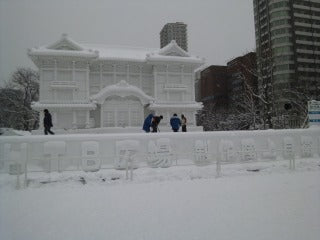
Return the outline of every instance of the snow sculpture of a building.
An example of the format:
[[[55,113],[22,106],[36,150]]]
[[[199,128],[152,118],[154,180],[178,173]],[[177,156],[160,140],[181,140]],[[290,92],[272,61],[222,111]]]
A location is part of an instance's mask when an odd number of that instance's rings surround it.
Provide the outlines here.
[[[169,120],[173,113],[184,114],[188,120],[188,130],[195,126],[195,114],[203,105],[195,101],[194,78],[194,70],[204,63],[203,59],[191,56],[177,45],[175,41],[160,49],[151,49],[120,47],[113,47],[100,45],[80,44],[71,39],[64,33],[59,41],[46,46],[28,49],[28,55],[39,69],[40,77],[40,94],[39,101],[33,104],[33,109],[40,111],[40,119],[43,119],[43,110],[47,108],[52,114],[54,127],[58,129],[71,129],[121,127],[137,127],[141,128],[144,117],[153,112],[164,117],[161,125],[168,125]]]

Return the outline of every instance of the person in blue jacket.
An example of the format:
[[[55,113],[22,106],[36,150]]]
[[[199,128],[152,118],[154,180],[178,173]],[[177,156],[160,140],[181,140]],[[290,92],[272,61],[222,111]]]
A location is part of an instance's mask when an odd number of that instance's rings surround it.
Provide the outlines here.
[[[147,133],[151,132],[150,131],[151,123],[153,118],[153,114],[149,114],[144,121],[143,128],[143,130]]]
[[[170,124],[172,128],[172,129],[174,132],[178,132],[181,125],[181,121],[177,115],[178,114],[174,113],[170,120]]]

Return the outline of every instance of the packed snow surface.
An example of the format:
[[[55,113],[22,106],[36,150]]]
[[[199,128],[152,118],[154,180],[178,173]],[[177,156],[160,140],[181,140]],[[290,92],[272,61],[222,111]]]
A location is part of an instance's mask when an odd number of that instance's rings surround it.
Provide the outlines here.
[[[198,239],[203,240],[229,240],[233,239],[242,240],[320,240],[320,158],[310,158],[308,159],[297,159],[296,170],[289,170],[287,161],[281,161],[223,165],[222,176],[217,178],[215,165],[203,167],[189,166],[177,166],[169,168],[141,168],[133,171],[133,181],[126,180],[124,171],[116,170],[102,170],[91,173],[72,171],[60,173],[30,173],[28,188],[16,189],[16,176],[0,173],[0,240],[54,240],[58,239],[79,240],[97,239],[178,240]]]

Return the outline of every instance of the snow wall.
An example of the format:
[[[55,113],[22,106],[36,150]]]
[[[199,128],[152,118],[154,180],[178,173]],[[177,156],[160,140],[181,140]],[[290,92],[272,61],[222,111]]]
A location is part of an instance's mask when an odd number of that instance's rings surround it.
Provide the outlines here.
[[[37,136],[0,136],[0,173],[22,173],[26,165],[28,171],[45,171],[43,172],[80,170],[87,171],[97,171],[102,168],[126,169],[128,162],[135,168],[144,167],[169,167],[175,165],[193,164],[200,166],[218,163],[225,164],[232,163],[282,160],[296,158],[311,158],[320,156],[320,127],[311,129],[283,130],[245,131],[169,133],[87,134],[80,134]]]

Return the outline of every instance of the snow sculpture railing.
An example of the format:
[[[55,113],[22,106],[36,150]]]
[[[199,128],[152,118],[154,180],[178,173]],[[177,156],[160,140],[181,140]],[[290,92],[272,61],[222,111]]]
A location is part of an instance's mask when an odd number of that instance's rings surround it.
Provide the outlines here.
[[[35,171],[50,172],[55,171],[59,172],[68,171],[95,171],[108,168],[125,169],[127,178],[133,178],[133,170],[137,168],[154,167],[165,167],[187,165],[205,166],[215,164],[217,177],[221,176],[223,165],[237,163],[283,160],[288,161],[290,169],[295,169],[295,161],[296,157],[309,158],[320,155],[320,128],[311,129],[287,130],[249,131],[223,132],[207,132],[169,133],[113,134],[102,134],[38,136],[16,136],[0,138],[0,172],[17,175],[17,187],[20,187],[20,175],[25,173],[24,182],[27,183],[27,174]]]

